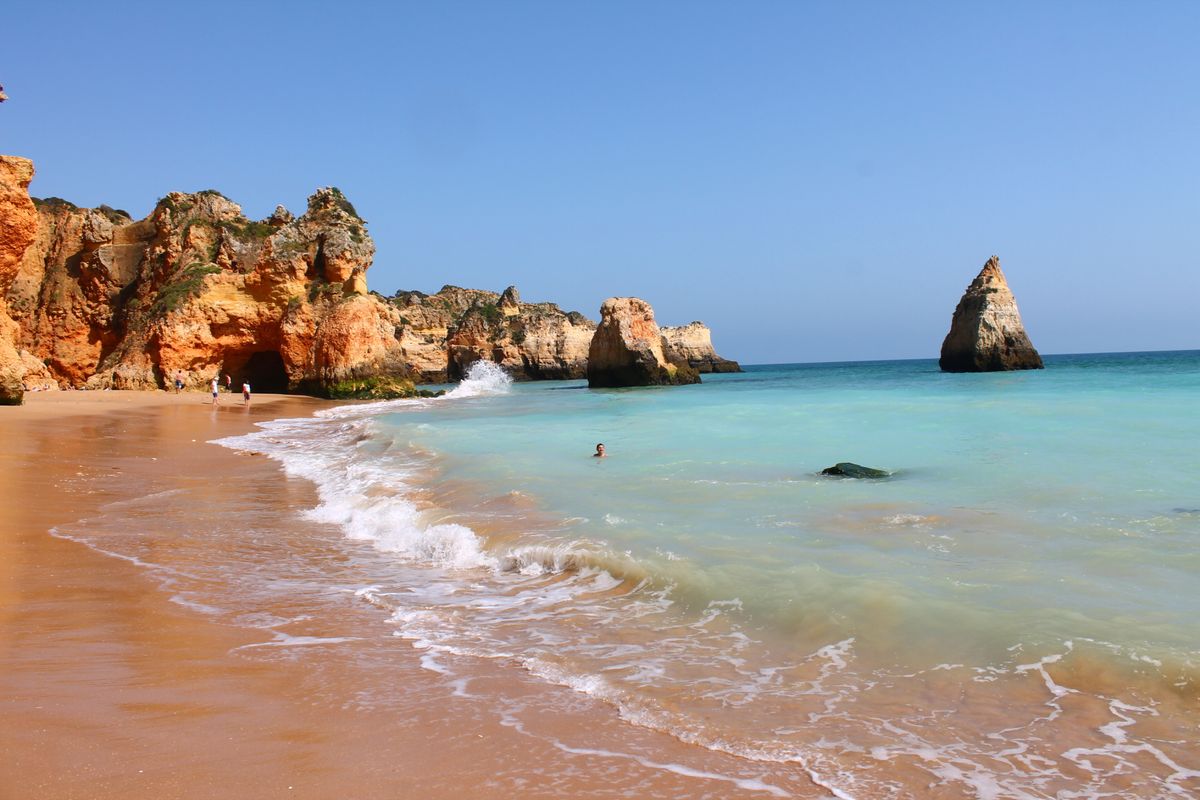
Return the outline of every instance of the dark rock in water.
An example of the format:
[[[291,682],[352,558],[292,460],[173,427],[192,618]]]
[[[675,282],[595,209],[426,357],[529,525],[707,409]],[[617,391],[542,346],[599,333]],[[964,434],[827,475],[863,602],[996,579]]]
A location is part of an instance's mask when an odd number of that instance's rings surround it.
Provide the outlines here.
[[[833,466],[822,470],[821,474],[826,475],[862,479],[879,479],[891,477],[891,473],[884,470],[872,468],[849,462],[840,462]]]

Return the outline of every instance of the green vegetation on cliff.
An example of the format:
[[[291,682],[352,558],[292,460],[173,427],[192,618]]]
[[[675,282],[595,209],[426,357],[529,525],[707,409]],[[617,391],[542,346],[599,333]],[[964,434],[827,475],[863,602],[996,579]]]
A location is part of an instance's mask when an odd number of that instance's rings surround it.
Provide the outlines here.
[[[443,392],[431,392],[424,390],[418,390],[410,379],[387,376],[377,376],[360,379],[350,379],[326,384],[318,389],[318,393],[331,399],[350,399],[377,400],[440,396]]]
[[[78,209],[78,206],[71,202],[59,197],[38,198],[33,197],[31,199],[36,207],[46,207],[52,209],[61,209],[69,211]]]
[[[193,263],[181,271],[176,279],[162,288],[154,300],[153,309],[156,314],[161,315],[174,311],[189,297],[199,291],[206,276],[221,272],[220,267],[210,264]]]
[[[237,238],[242,239],[265,239],[275,232],[276,228],[267,222],[250,220],[245,218],[235,220],[227,220],[219,222],[218,226]]]

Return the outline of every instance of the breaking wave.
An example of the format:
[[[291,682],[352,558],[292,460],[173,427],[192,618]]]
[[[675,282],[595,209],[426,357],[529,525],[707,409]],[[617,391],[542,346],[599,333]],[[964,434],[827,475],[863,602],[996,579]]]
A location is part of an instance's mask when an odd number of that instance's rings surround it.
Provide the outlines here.
[[[904,673],[869,662],[855,638],[831,637],[820,647],[770,650],[747,626],[742,601],[683,590],[688,564],[667,567],[586,539],[529,535],[493,540],[416,502],[417,478],[431,467],[429,461],[391,433],[379,415],[439,403],[509,394],[513,380],[497,365],[483,361],[473,364],[462,383],[441,398],[352,405],[322,411],[313,419],[272,421],[248,435],[218,441],[227,447],[264,453],[316,487],[319,503],[307,513],[396,560],[423,569],[420,580],[358,588],[356,597],[386,611],[396,633],[426,653],[509,660],[543,680],[570,688],[613,706],[621,718],[690,743],[755,761],[797,765],[835,797],[904,795],[892,773],[920,774],[979,798],[1097,796],[1148,761],[1159,766],[1134,787],[1137,796],[1188,796],[1200,773],[1174,749],[1153,744],[1177,734],[1156,701],[1133,702],[1121,686],[1101,685],[1075,642],[1063,642],[1061,652],[1025,652],[1016,646],[1009,658],[980,668],[948,663]],[[952,716],[961,711],[989,738],[982,743],[965,741]],[[922,527],[933,518],[896,514],[885,519],[891,527]],[[1083,705],[1090,724],[1075,722],[1068,709]],[[958,696],[970,696],[976,708],[954,706]],[[936,707],[929,711],[911,705],[923,696]],[[1141,726],[1161,733],[1157,738],[1134,733]],[[1112,663],[1104,660],[1094,673],[1104,676]],[[439,672],[454,673],[431,656]]]
[[[512,377],[499,366],[490,361],[480,360],[470,365],[463,381],[455,388],[445,394],[445,399],[459,399],[473,397],[495,396],[509,393],[513,382]]]

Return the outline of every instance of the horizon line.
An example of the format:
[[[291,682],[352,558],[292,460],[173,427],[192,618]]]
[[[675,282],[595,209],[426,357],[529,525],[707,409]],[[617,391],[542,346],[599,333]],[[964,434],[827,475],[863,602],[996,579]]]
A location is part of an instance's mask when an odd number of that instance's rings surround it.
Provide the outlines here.
[[[887,363],[929,361],[935,362],[940,359],[937,355],[928,357],[882,358],[843,360],[788,362],[737,362],[745,367],[795,366]],[[1052,357],[1122,355],[1157,355],[1187,353],[1200,353],[1200,348],[1186,348],[1184,349],[1147,350],[1109,351],[1063,353],[1049,353],[1041,354],[1043,358]],[[1035,372],[1038,370],[1014,370],[1018,372],[1023,371]]]

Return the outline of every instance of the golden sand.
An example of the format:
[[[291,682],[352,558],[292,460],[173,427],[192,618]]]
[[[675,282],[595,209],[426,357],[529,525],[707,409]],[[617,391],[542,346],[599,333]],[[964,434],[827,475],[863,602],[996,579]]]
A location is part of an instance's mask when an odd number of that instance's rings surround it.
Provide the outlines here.
[[[300,658],[260,657],[237,647],[269,640],[268,632],[221,623],[174,602],[148,569],[48,533],[58,525],[83,526],[105,506],[142,495],[151,479],[187,487],[183,502],[221,503],[221,493],[241,492],[294,530],[306,525],[299,513],[316,502],[310,485],[284,476],[274,461],[245,456],[207,441],[247,431],[258,420],[309,414],[324,404],[307,398],[259,396],[248,407],[226,394],[215,410],[204,393],[63,392],[28,395],[25,406],[0,409],[0,787],[0,800],[84,798],[579,797],[767,797],[753,782],[759,777],[792,797],[823,796],[796,767],[750,764],[621,722],[609,707],[561,687],[542,684],[511,663],[456,663],[470,677],[469,692],[458,691],[438,674],[421,668],[419,652],[391,635],[386,620],[366,614],[352,623],[363,636],[332,659],[310,651]],[[154,527],[156,515],[143,513],[129,524]]]

